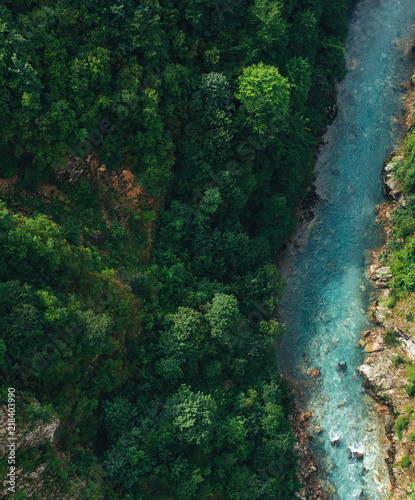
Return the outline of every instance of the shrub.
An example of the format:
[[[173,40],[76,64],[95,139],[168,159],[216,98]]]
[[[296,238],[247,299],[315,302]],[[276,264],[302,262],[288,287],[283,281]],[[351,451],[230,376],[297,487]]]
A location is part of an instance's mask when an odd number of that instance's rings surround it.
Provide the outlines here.
[[[407,367],[406,371],[406,375],[409,382],[411,383],[415,383],[415,366],[411,364],[410,363]]]
[[[9,468],[8,463],[6,458],[2,459],[0,459],[0,479],[2,479],[6,478],[6,474],[9,472]]]
[[[395,346],[397,343],[396,332],[393,330],[389,329],[385,331],[384,337],[384,341],[387,346]]]
[[[406,468],[410,466],[411,464],[410,458],[407,456],[405,456],[402,460],[400,464],[400,465],[402,468]]]
[[[404,429],[408,426],[409,422],[409,416],[407,415],[402,415],[397,419],[396,424],[396,433],[400,442],[401,438],[402,440],[402,433]]]
[[[405,362],[404,358],[399,354],[398,354],[394,360],[393,363],[394,366],[396,367]]]
[[[17,488],[14,495],[12,496],[13,500],[24,500],[28,498],[26,494],[21,488]]]
[[[405,390],[408,395],[408,396],[413,397],[415,394],[415,384],[413,383],[412,383],[408,385]]]
[[[22,467],[26,473],[31,473],[36,469],[39,459],[40,454],[39,450],[35,448],[36,449],[31,449],[22,451],[18,450],[18,459],[19,467]]]
[[[65,469],[65,465],[62,460],[60,456],[55,456],[51,461],[49,465],[49,469],[54,475],[54,476],[58,483],[65,484],[67,484],[69,478],[68,473]]]

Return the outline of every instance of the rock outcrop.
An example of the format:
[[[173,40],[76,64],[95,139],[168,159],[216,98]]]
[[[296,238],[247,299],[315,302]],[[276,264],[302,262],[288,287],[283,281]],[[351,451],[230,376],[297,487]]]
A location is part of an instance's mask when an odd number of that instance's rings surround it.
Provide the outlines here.
[[[60,483],[51,484],[49,470],[49,462],[40,461],[33,470],[25,470],[22,466],[19,459],[20,455],[19,452],[40,447],[47,442],[53,442],[56,429],[60,426],[60,419],[53,418],[47,422],[40,420],[34,422],[24,423],[18,415],[16,417],[16,428],[14,436],[13,434],[14,442],[16,487],[24,491],[27,498],[60,498],[64,499],[75,498],[60,492]],[[7,445],[10,443],[9,438],[8,422],[9,418],[6,406],[0,405],[0,458],[8,460],[10,451]],[[3,479],[0,486],[0,498],[7,498],[12,496],[8,489],[7,479]],[[33,406],[40,407],[40,403],[36,402],[31,403]]]
[[[397,155],[394,156],[392,161],[389,162],[384,165],[383,170],[384,191],[390,198],[401,206],[405,206],[406,202],[406,195],[402,191],[402,187],[400,183],[394,176],[394,171],[398,163],[403,160],[403,156]]]
[[[54,437],[55,432],[61,422],[57,419],[53,419],[50,423],[46,423],[40,420],[33,424],[28,425],[17,431],[14,437],[16,438],[15,444],[16,446],[16,451],[20,449],[24,450],[38,447],[44,444],[48,441],[52,442]],[[4,458],[8,453],[7,445],[8,443],[7,418],[7,414],[3,411],[2,422],[0,428],[0,458]]]

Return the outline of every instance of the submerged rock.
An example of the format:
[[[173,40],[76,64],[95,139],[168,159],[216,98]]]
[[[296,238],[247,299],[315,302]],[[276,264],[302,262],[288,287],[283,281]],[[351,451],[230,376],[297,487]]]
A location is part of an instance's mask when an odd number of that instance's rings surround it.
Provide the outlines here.
[[[312,369],[314,370],[311,370],[310,375],[314,378],[320,377],[319,376],[320,374],[320,370],[316,369]]]
[[[337,371],[341,374],[345,374],[347,366],[347,363],[343,361],[341,362],[339,362],[337,366]]]
[[[331,441],[331,446],[337,448],[340,446],[341,442],[339,438],[336,438]]]
[[[353,450],[355,449],[348,448],[348,456],[349,460],[354,461],[359,461],[363,460],[364,456],[364,453],[358,450]]]

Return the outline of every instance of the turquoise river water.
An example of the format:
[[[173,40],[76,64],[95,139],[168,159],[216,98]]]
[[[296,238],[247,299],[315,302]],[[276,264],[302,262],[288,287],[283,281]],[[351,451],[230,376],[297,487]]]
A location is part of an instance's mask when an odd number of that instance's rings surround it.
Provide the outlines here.
[[[304,385],[305,395],[304,405],[314,413],[311,429],[318,424],[322,430],[312,441],[312,448],[319,464],[319,478],[332,499],[351,500],[356,498],[385,499],[389,494],[389,479],[385,462],[386,448],[383,423],[379,421],[372,401],[365,393],[357,369],[364,361],[365,355],[358,343],[361,331],[370,328],[368,309],[374,289],[367,277],[370,249],[378,248],[382,241],[381,231],[375,222],[375,207],[382,199],[382,165],[386,154],[397,147],[402,131],[396,124],[402,116],[402,93],[398,85],[410,77],[411,61],[405,54],[415,19],[415,0],[361,0],[352,11],[346,47],[346,57],[349,69],[348,75],[338,87],[338,116],[324,138],[326,145],[321,149],[317,165],[317,190],[322,199],[315,211],[315,219],[300,226],[287,250],[283,272],[287,281],[286,291],[281,302],[282,318],[287,325],[287,332],[279,348],[280,368]],[[363,461],[350,460],[348,449],[364,453]],[[309,374],[314,367],[320,370],[320,376],[314,380]],[[337,364],[347,362],[346,373],[339,373]],[[337,448],[330,442],[335,439],[341,440]]]

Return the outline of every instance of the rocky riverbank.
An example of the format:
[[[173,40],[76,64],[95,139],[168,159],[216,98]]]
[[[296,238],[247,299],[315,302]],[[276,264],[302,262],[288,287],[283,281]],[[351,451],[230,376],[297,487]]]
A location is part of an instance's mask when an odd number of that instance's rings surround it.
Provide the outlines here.
[[[364,364],[358,370],[365,379],[365,387],[377,403],[377,410],[382,413],[390,446],[386,459],[390,475],[392,495],[393,499],[407,498],[412,491],[411,486],[415,481],[415,466],[412,462],[415,454],[415,419],[411,413],[415,413],[415,401],[408,396],[407,389],[410,384],[408,380],[408,366],[415,361],[415,326],[412,315],[414,296],[409,296],[399,301],[391,309],[389,283],[392,277],[391,269],[382,262],[382,255],[390,249],[393,211],[405,208],[406,197],[403,193],[399,182],[394,176],[395,165],[403,159],[401,151],[397,151],[387,156],[383,168],[384,192],[390,199],[378,207],[378,222],[384,226],[386,235],[386,243],[380,252],[372,252],[372,264],[369,270],[369,276],[374,282],[379,292],[371,310],[371,318],[377,328],[371,331],[363,331],[361,344],[369,354]],[[405,120],[408,130],[411,124],[410,117],[414,110],[415,91],[411,86],[407,99],[407,115]]]
[[[315,500],[327,500],[328,496],[317,479],[318,467],[316,460],[310,449],[310,440],[314,437],[309,430],[309,422],[313,415],[311,411],[305,411],[295,404],[293,404],[292,415],[292,426],[295,432],[296,440],[295,451],[301,459],[299,466],[299,475],[304,487],[297,495],[299,499],[304,500],[308,499]]]

